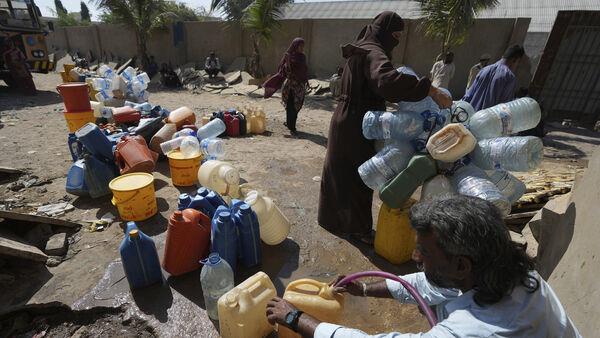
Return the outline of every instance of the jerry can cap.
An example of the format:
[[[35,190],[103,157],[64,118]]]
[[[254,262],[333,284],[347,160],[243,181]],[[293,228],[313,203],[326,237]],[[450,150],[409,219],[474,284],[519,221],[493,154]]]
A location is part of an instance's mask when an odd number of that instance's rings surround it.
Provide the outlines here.
[[[214,252],[209,254],[208,258],[203,259],[199,261],[200,263],[201,264],[210,266],[214,266],[220,263],[221,262],[221,258],[219,254],[216,252]]]
[[[136,229],[132,229],[134,230],[130,230],[129,233],[130,238],[134,238],[134,239],[139,237],[139,231]]]

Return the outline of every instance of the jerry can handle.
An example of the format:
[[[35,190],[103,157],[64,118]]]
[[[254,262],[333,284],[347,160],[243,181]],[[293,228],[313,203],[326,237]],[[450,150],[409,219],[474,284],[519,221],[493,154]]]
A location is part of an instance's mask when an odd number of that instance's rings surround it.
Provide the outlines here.
[[[306,284],[314,286],[318,288],[319,290],[319,294],[320,296],[327,295],[327,290],[328,288],[326,283],[319,282],[311,279],[300,279],[291,283],[286,287],[286,291],[290,290],[291,291],[297,290],[299,285],[304,284]],[[325,285],[327,287],[324,287],[324,283]]]

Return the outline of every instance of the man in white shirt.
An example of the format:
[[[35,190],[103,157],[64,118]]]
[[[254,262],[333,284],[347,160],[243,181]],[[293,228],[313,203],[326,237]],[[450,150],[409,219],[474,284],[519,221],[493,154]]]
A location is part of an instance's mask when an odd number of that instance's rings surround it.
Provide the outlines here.
[[[205,70],[207,74],[208,74],[210,79],[215,78],[221,70],[221,66],[220,61],[218,57],[216,57],[216,53],[212,50],[207,58],[206,57],[205,64]]]
[[[475,64],[470,70],[467,84],[466,88],[467,90],[470,88],[478,74],[481,70],[482,69],[488,65],[491,58],[491,55],[486,53],[486,54],[481,55],[480,60],[479,58],[479,63]]]
[[[439,88],[443,88],[448,89],[450,80],[453,78],[455,71],[455,66],[453,62],[454,54],[451,52],[447,52],[444,56],[443,60],[437,61],[433,66],[430,73],[432,81],[432,85]]]
[[[410,216],[411,224],[417,233],[417,244],[413,257],[421,272],[402,277],[413,285],[428,305],[434,308],[439,322],[427,332],[414,334],[390,333],[371,336],[359,330],[322,322],[299,310],[285,300],[276,297],[267,305],[267,317],[270,322],[285,326],[299,333],[304,337],[327,338],[345,338],[458,337],[581,337],[551,288],[534,270],[534,263],[526,254],[524,245],[513,242],[496,207],[486,201],[472,197],[454,195],[437,197],[417,204],[411,208]],[[367,284],[357,280],[335,290],[358,296],[385,298],[393,298],[403,303],[415,303],[411,295],[397,282],[388,280]]]

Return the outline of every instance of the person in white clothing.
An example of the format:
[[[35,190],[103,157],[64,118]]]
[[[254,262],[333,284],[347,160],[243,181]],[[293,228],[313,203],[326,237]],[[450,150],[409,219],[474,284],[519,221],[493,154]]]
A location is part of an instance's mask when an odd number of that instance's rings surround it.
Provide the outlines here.
[[[454,56],[453,52],[448,52],[443,56],[443,60],[438,60],[433,66],[430,73],[432,81],[432,85],[439,88],[443,88],[448,89],[450,80],[453,78],[455,71],[455,66],[453,62]]]
[[[455,195],[447,195],[413,205],[410,211],[410,221],[417,234],[417,245],[412,256],[421,272],[402,277],[418,291],[428,305],[434,308],[439,322],[428,331],[420,333],[393,333],[370,335],[358,330],[322,322],[299,310],[283,299],[275,298],[268,303],[266,312],[269,322],[285,326],[299,333],[304,337],[326,338],[481,337],[581,337],[552,289],[534,269],[534,262],[526,253],[524,245],[512,241],[498,209],[490,203],[479,198]],[[415,303],[414,299],[398,282],[388,280],[366,284],[358,280],[341,287],[336,287],[335,291],[365,297],[393,298],[402,303]]]
[[[478,74],[481,70],[482,69],[488,65],[491,58],[491,55],[486,53],[486,54],[481,55],[479,62],[472,67],[471,68],[469,72],[468,80],[466,88],[467,90],[470,88]]]

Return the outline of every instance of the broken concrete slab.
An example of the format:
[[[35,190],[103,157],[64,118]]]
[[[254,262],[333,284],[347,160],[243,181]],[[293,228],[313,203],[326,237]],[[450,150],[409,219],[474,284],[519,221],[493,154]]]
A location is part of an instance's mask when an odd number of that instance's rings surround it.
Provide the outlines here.
[[[40,262],[45,262],[47,259],[47,255],[37,248],[28,244],[12,239],[0,235],[0,255],[2,255],[25,259]]]
[[[45,214],[52,217],[62,215],[67,212],[74,210],[74,206],[71,204],[67,202],[60,202],[62,203],[51,204],[42,206],[37,209],[37,213]]]
[[[67,227],[72,228],[78,228],[82,226],[82,224],[66,220],[36,215],[26,214],[10,211],[0,210],[0,218],[31,222],[34,223],[39,223],[55,225]]]
[[[224,74],[225,80],[229,85],[233,85],[239,83],[241,80],[242,82],[242,76],[240,71],[236,71],[236,72]]]
[[[49,237],[53,235],[53,232],[51,226],[47,224],[39,224],[34,226],[28,231],[27,231],[23,237],[28,243],[40,249],[43,249]]]
[[[527,250],[526,251],[530,257],[535,258],[537,254],[538,244],[533,237],[530,232],[525,230],[520,233],[512,231],[509,231],[512,240],[520,244],[526,245]]]
[[[67,235],[66,233],[59,233],[50,237],[46,244],[44,252],[48,255],[53,256],[62,256],[66,253],[68,248]]]
[[[568,194],[561,195],[548,201],[544,207],[534,217],[532,221],[535,219],[535,222],[529,222],[531,230],[535,237],[539,241],[540,234],[542,225],[553,226],[559,222],[561,218],[563,218],[567,211],[570,204],[571,193],[566,193]]]

